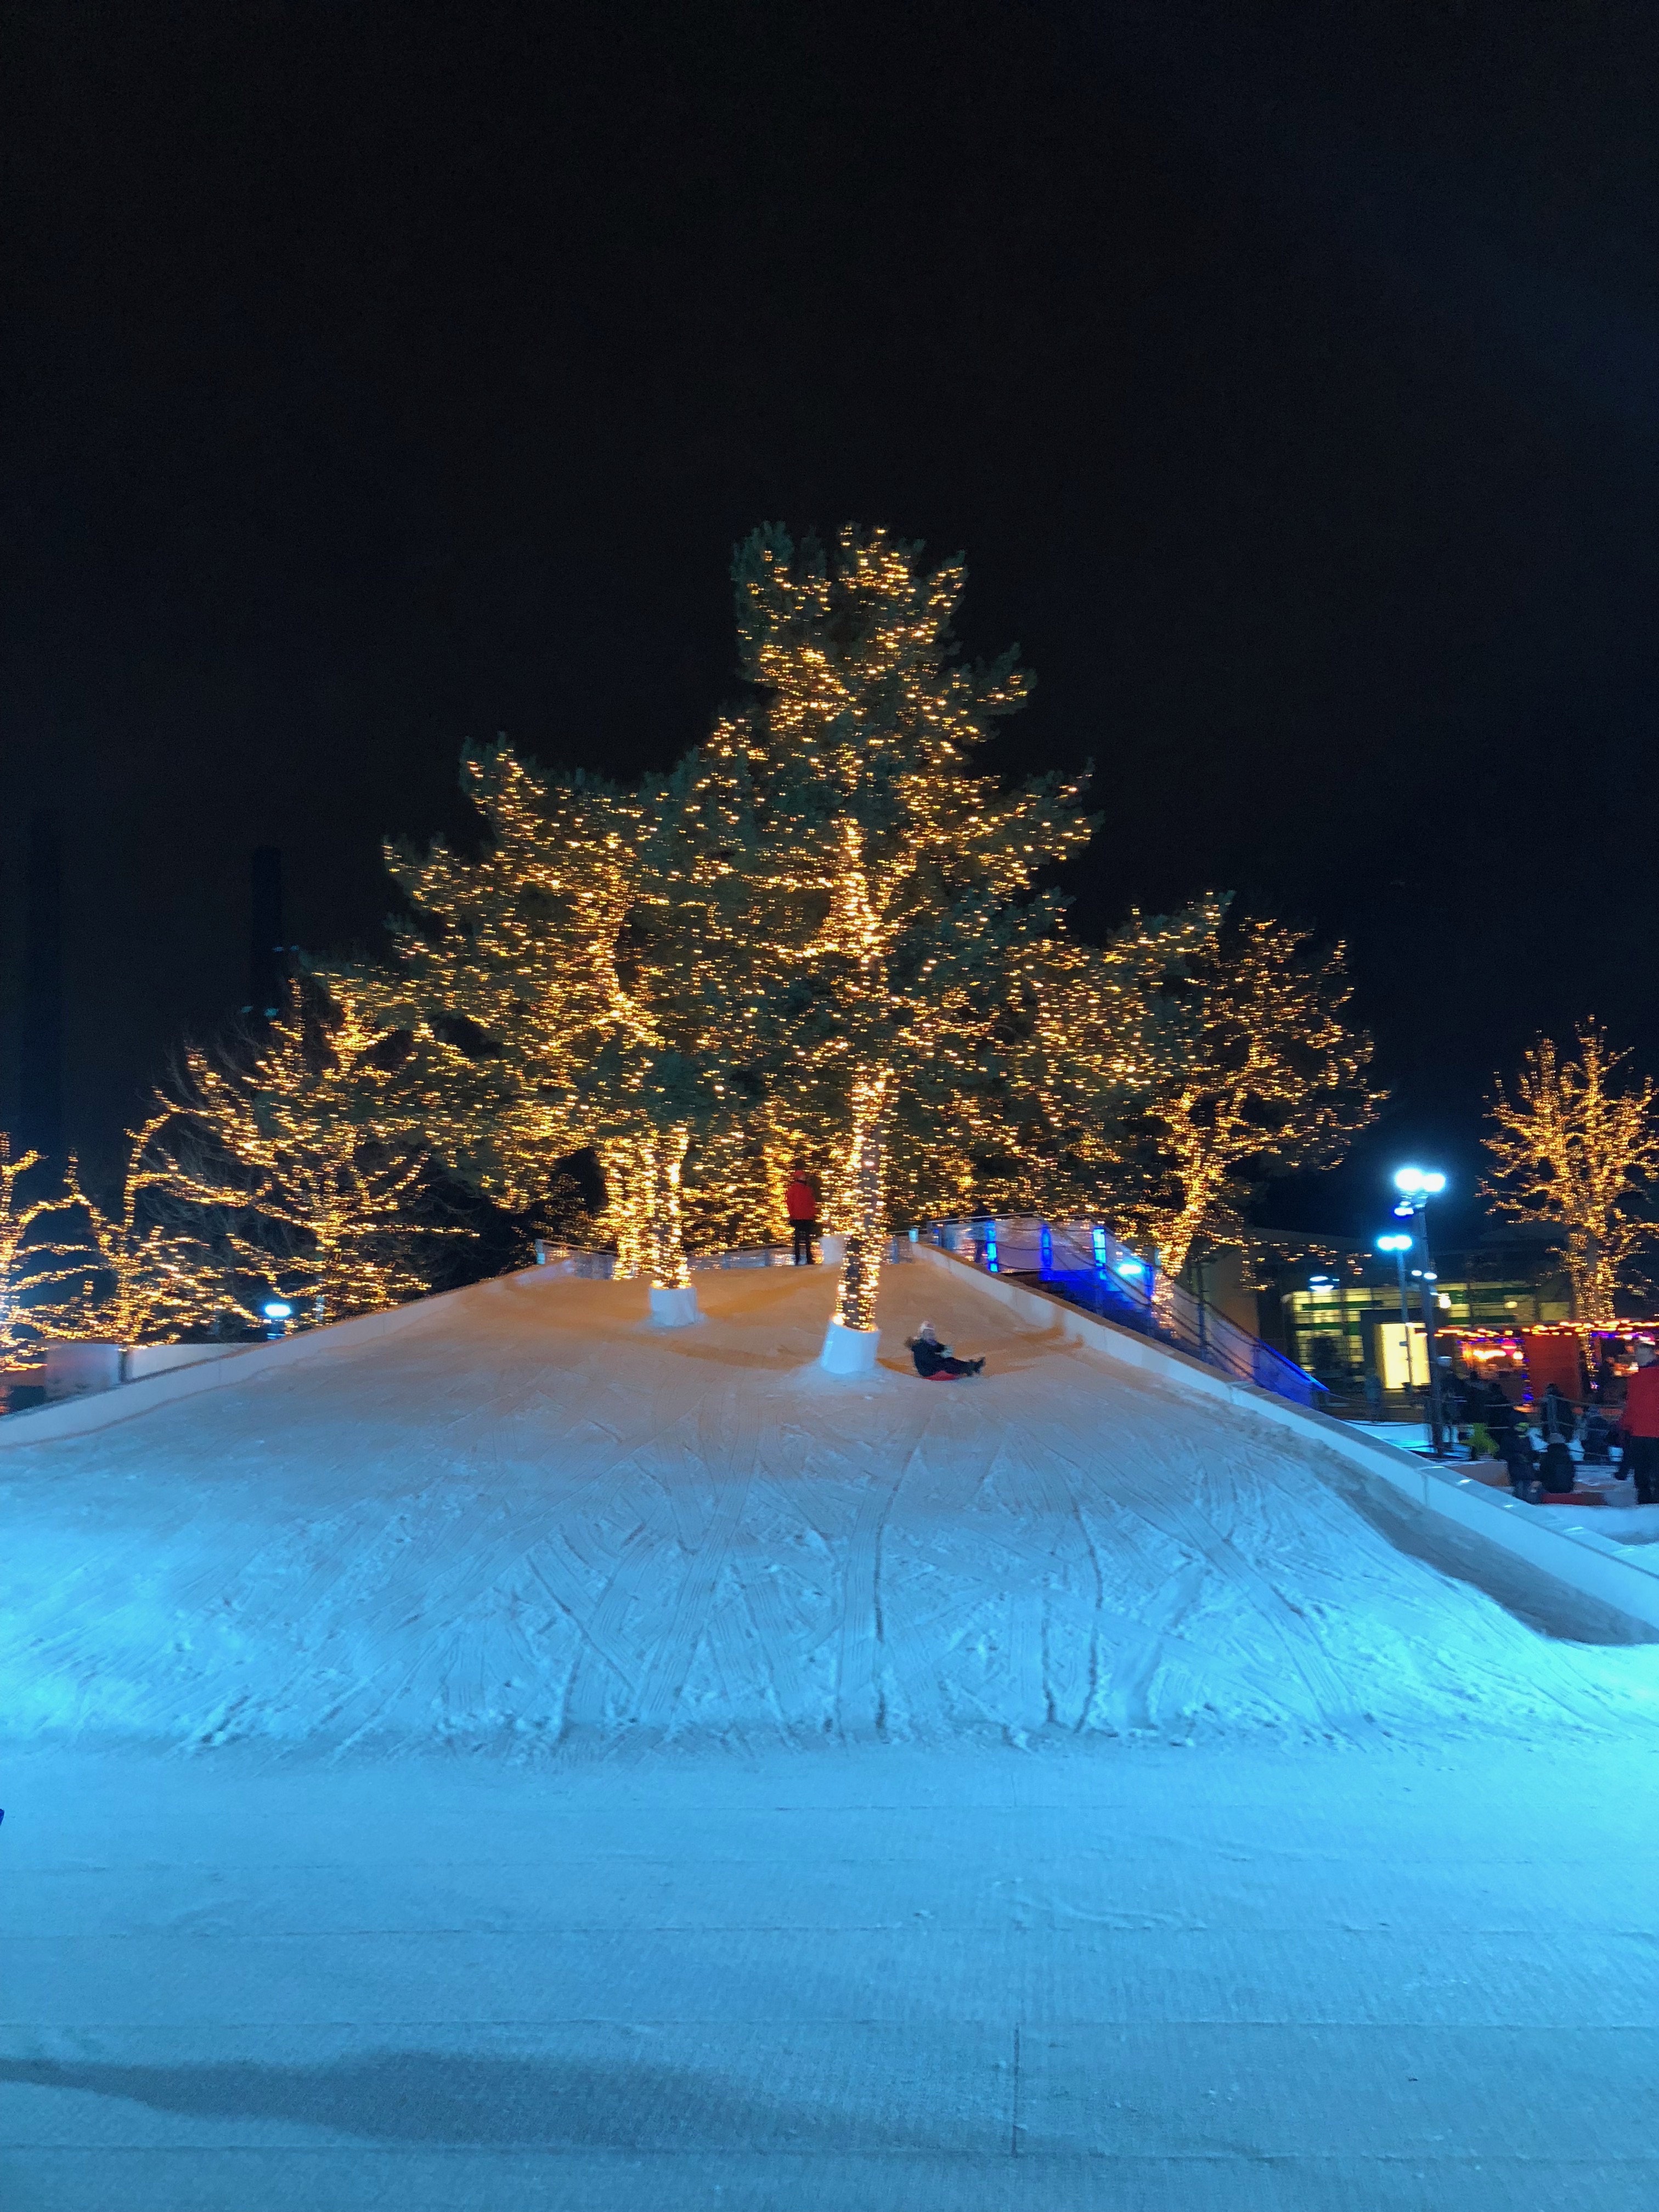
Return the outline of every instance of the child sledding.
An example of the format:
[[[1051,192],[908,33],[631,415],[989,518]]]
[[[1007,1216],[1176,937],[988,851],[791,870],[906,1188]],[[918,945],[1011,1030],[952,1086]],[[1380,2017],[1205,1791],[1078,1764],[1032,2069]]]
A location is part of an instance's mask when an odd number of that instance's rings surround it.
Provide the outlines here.
[[[951,1356],[949,1346],[939,1341],[930,1322],[924,1322],[915,1337],[906,1340],[919,1376],[924,1380],[948,1380],[978,1375],[985,1364],[983,1358],[966,1361]]]

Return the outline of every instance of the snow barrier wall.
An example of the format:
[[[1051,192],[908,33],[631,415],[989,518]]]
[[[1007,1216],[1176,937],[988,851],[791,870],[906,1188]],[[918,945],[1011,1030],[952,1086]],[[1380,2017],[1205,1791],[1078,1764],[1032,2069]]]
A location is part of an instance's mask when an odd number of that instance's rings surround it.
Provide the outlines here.
[[[1364,1435],[1337,1419],[1224,1374],[1189,1356],[1026,1285],[994,1275],[943,1250],[918,1243],[915,1253],[932,1265],[971,1277],[982,1291],[1036,1327],[1054,1328],[1105,1359],[1182,1395],[1213,1405],[1219,1401],[1308,1441],[1316,1440],[1353,1466],[1365,1480],[1505,1550],[1559,1583],[1647,1626],[1659,1628],[1659,1546],[1632,1547],[1583,1525],[1567,1507],[1528,1505],[1445,1467]]]
[[[111,1389],[58,1401],[0,1418],[0,1450],[95,1431],[143,1414],[162,1404],[254,1379],[271,1370],[336,1348],[367,1341],[404,1329],[441,1310],[446,1303],[487,1286],[473,1285],[415,1301],[406,1305],[330,1324],[275,1341],[230,1350],[216,1346],[167,1348],[199,1352],[196,1362],[152,1371]]]

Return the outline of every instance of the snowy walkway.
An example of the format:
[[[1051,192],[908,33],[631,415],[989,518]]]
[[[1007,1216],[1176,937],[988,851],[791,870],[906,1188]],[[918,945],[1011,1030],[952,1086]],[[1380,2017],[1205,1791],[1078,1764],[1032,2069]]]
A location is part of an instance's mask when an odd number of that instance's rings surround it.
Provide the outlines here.
[[[0,1862],[0,2200],[7,2212],[356,2207],[873,2212],[1103,2207],[1621,2212],[1659,2201],[1655,2092],[1659,1648],[1442,1535],[1363,1513],[1338,1462],[1114,1376],[1074,1346],[1022,1326],[974,1284],[918,1265],[889,1274],[882,1316],[891,1347],[924,1313],[994,1370],[979,1385],[840,1384],[805,1370],[829,1310],[829,1279],[777,1272],[700,1277],[705,1328],[653,1336],[637,1287],[521,1278],[445,1303],[402,1333],[5,1458]]]

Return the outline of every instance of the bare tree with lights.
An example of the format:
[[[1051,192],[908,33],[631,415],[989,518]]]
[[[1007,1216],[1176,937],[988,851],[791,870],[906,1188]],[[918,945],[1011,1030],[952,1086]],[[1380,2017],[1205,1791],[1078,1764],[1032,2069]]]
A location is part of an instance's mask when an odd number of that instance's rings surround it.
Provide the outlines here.
[[[80,1235],[37,1248],[55,1264],[40,1268],[33,1280],[59,1293],[30,1306],[30,1320],[46,1338],[124,1344],[176,1341],[185,1331],[213,1328],[226,1314],[252,1319],[236,1298],[230,1270],[214,1243],[210,1221],[179,1197],[174,1164],[164,1145],[164,1133],[176,1120],[175,1107],[164,1102],[136,1129],[127,1133],[128,1151],[114,1204],[106,1206],[86,1189],[76,1154],[67,1161],[64,1194],[38,1211],[67,1216],[80,1224]]]
[[[1553,1224],[1562,1231],[1577,1319],[1593,1327],[1608,1327],[1614,1322],[1620,1274],[1653,1232],[1637,1208],[1659,1171],[1659,1096],[1651,1078],[1621,1086],[1615,1079],[1629,1052],[1611,1050],[1602,1027],[1589,1020],[1577,1030],[1577,1058],[1562,1058],[1553,1041],[1541,1037],[1524,1058],[1511,1090],[1498,1080],[1487,1111],[1492,1127],[1484,1141],[1494,1164],[1492,1181],[1482,1190],[1510,1218]]]
[[[46,1198],[23,1198],[18,1184],[41,1164],[42,1155],[33,1149],[14,1156],[9,1135],[0,1130],[0,1359],[9,1360],[21,1352],[32,1350],[40,1334],[21,1295],[32,1278],[27,1241],[34,1223],[52,1209],[53,1201]]]
[[[278,1289],[298,1306],[302,1325],[386,1308],[420,1293],[428,1285],[416,1260],[430,1239],[448,1233],[447,1225],[420,1218],[416,1201],[431,1154],[386,1107],[397,1078],[381,1031],[350,1001],[293,987],[283,1011],[264,1032],[229,1050],[187,1049],[177,1097],[161,1100],[152,1125],[156,1165],[149,1178],[172,1197],[225,1222],[222,1240],[240,1273]]]
[[[1200,941],[1179,960],[1176,978],[1164,991],[1150,1102],[1137,1117],[1142,1143],[1126,1151],[1121,1217],[1155,1243],[1164,1275],[1178,1276],[1196,1248],[1242,1240],[1243,1208],[1263,1180],[1289,1173],[1328,1169],[1340,1160],[1352,1136],[1373,1121],[1382,1096],[1367,1080],[1371,1041],[1347,1016],[1352,994],[1342,945],[1318,956],[1307,933],[1267,919],[1230,920],[1225,898],[1206,902]]]

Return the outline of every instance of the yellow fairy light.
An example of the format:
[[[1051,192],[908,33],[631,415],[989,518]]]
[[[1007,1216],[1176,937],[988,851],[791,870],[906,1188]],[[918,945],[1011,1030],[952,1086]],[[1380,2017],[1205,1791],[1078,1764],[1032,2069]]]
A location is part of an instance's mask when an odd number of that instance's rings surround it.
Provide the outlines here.
[[[1298,997],[1295,935],[1251,924],[1224,958],[1218,899],[1164,922],[1136,916],[1103,948],[1076,945],[1037,878],[1089,838],[1078,784],[1051,778],[1012,790],[973,770],[973,755],[1029,689],[1012,654],[980,668],[955,659],[951,629],[964,583],[960,562],[926,570],[918,547],[848,527],[831,551],[763,530],[741,548],[735,570],[740,665],[755,703],[724,717],[667,781],[620,792],[585,776],[546,777],[504,744],[465,756],[464,781],[489,834],[477,857],[387,848],[387,866],[410,906],[389,968],[338,975],[402,1054],[386,1109],[493,1196],[518,1209],[538,1200],[554,1163],[587,1146],[599,1157],[618,1271],[678,1287],[689,1249],[781,1237],[786,1182],[798,1163],[827,1178],[829,1224],[846,1232],[840,1318],[854,1329],[873,1327],[882,1239],[890,1224],[984,1204],[1107,1211],[1126,1229],[1150,1224],[1172,1265],[1234,1218],[1250,1160],[1327,1161],[1370,1110],[1359,1073],[1369,1048],[1340,1018],[1340,957]]]
[[[1510,1218],[1553,1224],[1562,1230],[1577,1322],[1604,1328],[1614,1321],[1620,1273],[1651,1233],[1634,1203],[1659,1172],[1659,1094],[1650,1079],[1620,1091],[1611,1080],[1629,1054],[1609,1049],[1605,1030],[1589,1020],[1577,1031],[1578,1059],[1563,1060],[1553,1041],[1542,1037],[1526,1056],[1511,1092],[1499,1081],[1487,1111],[1492,1128],[1483,1142],[1495,1162],[1492,1183],[1482,1190]]]
[[[1173,976],[1153,1006],[1140,1098],[1133,1100],[1122,1160],[1121,1221],[1156,1247],[1164,1274],[1177,1276],[1196,1245],[1240,1240],[1243,1209],[1254,1183],[1270,1175],[1328,1168],[1341,1157],[1352,1135],[1373,1121],[1383,1095],[1366,1080],[1371,1040],[1346,1019],[1351,991],[1340,944],[1322,958],[1310,955],[1309,933],[1261,918],[1225,927],[1227,900],[1212,898],[1196,909],[1196,939],[1176,950]]]
[[[193,1211],[168,1204],[173,1169],[160,1146],[163,1133],[175,1118],[175,1109],[164,1103],[137,1129],[127,1133],[129,1148],[117,1203],[107,1210],[83,1186],[76,1155],[67,1160],[64,1195],[38,1211],[68,1215],[82,1224],[82,1236],[37,1248],[65,1263],[34,1273],[34,1284],[72,1285],[58,1298],[30,1304],[29,1319],[43,1336],[73,1340],[100,1340],[129,1344],[175,1340],[185,1328],[213,1326],[222,1314],[250,1318],[238,1303],[229,1277]]]
[[[9,1360],[21,1352],[31,1348],[40,1333],[21,1297],[27,1280],[33,1280],[26,1255],[26,1240],[34,1222],[52,1208],[52,1201],[41,1198],[26,1200],[20,1196],[18,1184],[41,1164],[42,1155],[32,1150],[14,1157],[9,1135],[0,1130],[0,1358]]]
[[[924,570],[919,548],[848,527],[840,534],[833,559],[812,544],[797,550],[780,531],[758,532],[740,552],[736,572],[742,668],[760,701],[748,724],[746,769],[757,834],[736,862],[745,876],[761,976],[758,1000],[774,1091],[811,1102],[824,1123],[842,1132],[830,1217],[847,1239],[837,1318],[851,1329],[872,1328],[894,1159],[935,1158],[927,1181],[972,1182],[971,1151],[991,1127],[1012,1129],[1002,1109],[1002,1044],[1021,941],[1040,935],[1054,908],[1030,897],[1033,877],[1088,837],[1071,788],[1049,782],[1009,792],[969,769],[969,754],[1025,696],[1027,682],[1010,655],[988,670],[969,670],[952,659],[951,624],[964,582],[960,563]]]
[[[381,1033],[351,998],[331,1003],[295,988],[268,1032],[240,1056],[188,1049],[182,1097],[161,1103],[173,1124],[161,1182],[175,1197],[226,1217],[223,1243],[243,1273],[279,1284],[300,1307],[302,1324],[379,1310],[417,1295],[427,1285],[411,1259],[422,1239],[453,1232],[411,1222],[409,1209],[430,1156],[386,1106],[396,1080],[380,1056]]]

